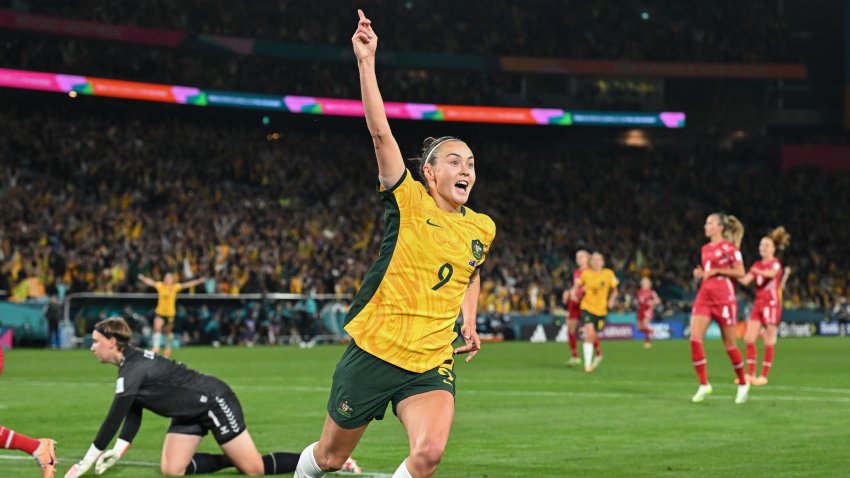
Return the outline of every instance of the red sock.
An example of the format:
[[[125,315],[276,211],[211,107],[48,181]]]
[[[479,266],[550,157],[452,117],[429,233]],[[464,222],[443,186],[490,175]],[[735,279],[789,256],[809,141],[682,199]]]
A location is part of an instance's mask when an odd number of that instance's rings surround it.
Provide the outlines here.
[[[768,374],[771,369],[774,356],[774,345],[765,345],[764,350],[764,355],[762,361],[762,366],[763,364],[761,375],[766,378]]]
[[[597,338],[597,339],[594,343],[595,356],[601,356],[602,354],[600,342],[601,341]]]
[[[575,334],[569,333],[569,329],[568,331],[568,336],[569,346],[571,354],[571,357],[577,358],[578,357],[577,350],[577,339]]]
[[[691,340],[692,361],[700,383],[702,385],[708,384],[705,354],[702,341]]]
[[[0,426],[0,448],[20,450],[30,454],[34,453],[41,443],[38,440],[15,432],[7,428]]]
[[[755,371],[757,358],[757,351],[755,343],[746,343],[746,347],[747,367],[748,372],[747,373],[751,376],[755,375]]]
[[[651,338],[652,330],[650,327],[646,326],[640,330],[645,334],[645,340],[646,344],[651,342]]]
[[[731,361],[737,375],[739,384],[746,384],[746,378],[744,372],[744,368],[743,359],[739,349],[736,344],[731,347],[726,349],[728,355]]]

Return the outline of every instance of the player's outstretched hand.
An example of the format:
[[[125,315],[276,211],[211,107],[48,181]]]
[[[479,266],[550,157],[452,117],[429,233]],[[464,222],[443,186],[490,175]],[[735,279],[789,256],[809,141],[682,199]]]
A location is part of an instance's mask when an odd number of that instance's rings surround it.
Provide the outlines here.
[[[480,339],[477,333],[474,329],[469,329],[465,326],[462,326],[461,332],[465,342],[465,345],[459,347],[454,350],[454,354],[457,355],[467,353],[469,354],[466,359],[466,363],[473,359],[481,347]]]
[[[357,59],[361,60],[371,56],[374,57],[377,48],[378,38],[371,26],[371,21],[367,19],[363,11],[358,9],[359,20],[357,29],[352,38],[353,49]]]

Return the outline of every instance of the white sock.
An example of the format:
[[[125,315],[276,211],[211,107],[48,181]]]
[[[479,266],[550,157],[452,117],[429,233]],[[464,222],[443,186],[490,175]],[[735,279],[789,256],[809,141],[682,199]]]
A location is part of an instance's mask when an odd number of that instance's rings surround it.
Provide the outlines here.
[[[160,347],[161,339],[161,333],[156,331],[153,335],[152,340],[152,348],[158,348]]]
[[[165,346],[165,348],[169,349],[172,348],[174,340],[174,336],[173,333],[169,333],[168,335],[167,333],[167,342]]]
[[[590,342],[583,342],[583,351],[585,367],[590,367],[593,359],[594,349],[594,344]]]
[[[317,442],[310,445],[303,450],[301,454],[295,471],[294,478],[320,478],[325,476],[325,474],[317,463],[314,453],[314,449],[318,442]]]
[[[408,469],[406,465],[406,460],[404,460],[392,476],[392,478],[413,478]]]

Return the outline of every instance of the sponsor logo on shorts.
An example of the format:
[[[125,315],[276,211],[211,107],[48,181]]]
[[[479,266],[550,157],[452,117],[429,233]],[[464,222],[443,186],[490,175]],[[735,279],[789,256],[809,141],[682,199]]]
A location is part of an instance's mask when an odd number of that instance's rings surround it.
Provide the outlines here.
[[[349,404],[348,400],[344,400],[337,406],[337,411],[345,417],[350,418],[354,410]]]

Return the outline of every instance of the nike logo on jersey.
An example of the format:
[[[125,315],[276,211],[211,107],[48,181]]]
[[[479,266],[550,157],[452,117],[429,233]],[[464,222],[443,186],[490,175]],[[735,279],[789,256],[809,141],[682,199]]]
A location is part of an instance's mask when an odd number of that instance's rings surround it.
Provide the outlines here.
[[[430,221],[430,219],[429,217],[426,221],[426,225],[427,224],[431,226],[438,227],[442,228],[442,226],[435,224]]]

